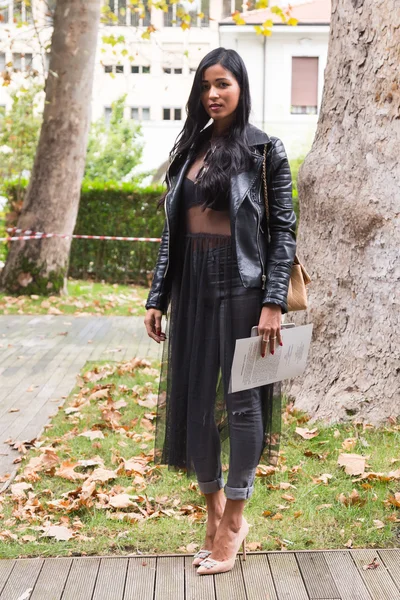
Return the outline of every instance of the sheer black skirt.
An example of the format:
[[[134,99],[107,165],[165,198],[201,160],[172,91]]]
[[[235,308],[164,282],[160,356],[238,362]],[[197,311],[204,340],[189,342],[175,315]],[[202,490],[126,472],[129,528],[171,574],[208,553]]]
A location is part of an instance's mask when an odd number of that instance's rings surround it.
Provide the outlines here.
[[[252,326],[257,325],[262,307],[261,303],[262,291],[258,288],[245,288],[241,281],[231,236],[205,233],[186,233],[182,238],[174,265],[170,303],[167,311],[165,332],[167,337],[162,352],[155,437],[154,460],[155,464],[166,464],[170,470],[184,470],[189,478],[195,474],[193,460],[192,433],[197,421],[202,424],[213,415],[220,435],[222,463],[228,464],[230,452],[229,422],[226,404],[232,362],[236,339],[250,336]],[[263,441],[259,464],[276,465],[279,453],[281,429],[281,382],[258,387],[262,399]],[[234,393],[231,405],[235,403]]]

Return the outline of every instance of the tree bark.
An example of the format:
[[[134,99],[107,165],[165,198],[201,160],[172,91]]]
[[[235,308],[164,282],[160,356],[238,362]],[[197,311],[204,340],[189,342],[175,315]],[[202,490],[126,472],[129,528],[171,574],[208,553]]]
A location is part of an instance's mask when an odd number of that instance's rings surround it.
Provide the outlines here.
[[[303,376],[286,382],[285,391],[297,407],[309,413],[311,420],[324,419],[331,423],[348,420],[377,424],[400,414],[400,346],[399,342],[400,286],[399,250],[400,246],[400,167],[399,163],[400,135],[400,14],[397,0],[332,0],[332,16],[323,97],[316,135],[311,150],[300,169],[298,181],[300,216],[298,235],[298,252],[313,280],[308,287],[309,310],[294,315],[295,324],[313,323],[313,337],[307,366]]]
[[[91,116],[91,101],[100,14],[100,0],[58,0],[55,11],[49,70],[45,88],[46,98],[40,137],[31,177],[18,223],[18,228],[50,233],[73,234],[79,205],[81,184],[84,171],[88,133]],[[63,289],[68,268],[71,239],[51,238],[40,240],[13,241],[2,274],[1,287],[11,293],[31,294],[29,293],[54,294]]]

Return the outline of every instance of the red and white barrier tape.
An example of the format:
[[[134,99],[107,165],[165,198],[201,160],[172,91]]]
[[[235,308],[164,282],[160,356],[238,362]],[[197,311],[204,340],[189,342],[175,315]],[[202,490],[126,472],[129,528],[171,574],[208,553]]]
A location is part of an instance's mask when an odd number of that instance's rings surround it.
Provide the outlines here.
[[[47,234],[42,232],[36,232],[29,230],[23,230],[15,228],[9,228],[6,230],[15,233],[23,233],[26,235],[0,238],[0,241],[14,241],[18,240],[41,239],[56,237],[65,238],[95,239],[104,240],[132,241],[155,242],[160,242],[161,238],[130,237],[112,236],[79,235],[75,235],[51,233]]]

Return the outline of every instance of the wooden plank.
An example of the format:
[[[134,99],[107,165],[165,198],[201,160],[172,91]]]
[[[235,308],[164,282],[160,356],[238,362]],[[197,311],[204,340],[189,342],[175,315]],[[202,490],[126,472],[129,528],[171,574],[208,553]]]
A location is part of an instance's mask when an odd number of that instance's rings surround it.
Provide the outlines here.
[[[331,552],[327,551],[323,553],[342,600],[375,600],[369,593],[366,586],[351,557],[349,551],[339,551]]]
[[[264,600],[279,600],[278,596],[277,596],[269,563],[266,554],[246,554],[246,561],[241,561],[241,565],[245,587],[247,595],[247,600],[260,600],[261,598]]]
[[[93,596],[93,600],[123,600],[125,582],[128,564],[128,558],[116,558],[109,557],[111,558],[102,558],[101,560],[95,588]]]
[[[154,600],[179,600],[184,598],[184,557],[157,557],[157,570]]]
[[[31,596],[29,596],[29,600],[60,600],[68,575],[72,563],[72,559],[63,557],[58,558],[49,558],[45,559],[42,569],[37,580]]]
[[[391,576],[399,589],[400,589],[400,549],[396,548],[389,549],[382,549],[378,550],[378,554],[383,561]]]
[[[240,564],[242,554],[238,554],[233,569],[229,572],[217,574],[212,576],[208,575],[204,575],[204,577],[214,577],[216,594],[216,600],[246,600],[246,594],[242,571]]]
[[[334,600],[340,600],[340,595],[329,569],[323,554],[318,552],[295,553],[300,569],[310,600],[324,598]]]
[[[17,600],[28,588],[33,589],[43,564],[44,560],[43,558],[18,559],[0,595],[0,600]]]
[[[350,551],[351,556],[371,595],[376,600],[400,600],[400,592],[384,565],[380,562],[377,550],[369,549],[355,549]],[[375,557],[381,565],[374,569],[363,569],[363,566],[371,563]]]
[[[84,557],[73,559],[73,561],[61,600],[81,600],[91,599],[95,585],[100,562],[100,558]]]
[[[0,562],[0,595],[16,563],[16,561],[12,559],[1,559]]]
[[[276,589],[277,593],[279,599],[290,600],[309,600],[295,556],[294,552],[285,552],[281,554],[275,553],[268,555],[268,559]]]
[[[197,574],[197,567],[192,566],[193,556],[184,556],[185,578],[185,600],[215,600],[216,596],[215,595],[213,576],[201,576]]]
[[[129,558],[125,590],[123,600],[153,600],[154,586],[156,575],[156,558],[141,557],[137,558]]]

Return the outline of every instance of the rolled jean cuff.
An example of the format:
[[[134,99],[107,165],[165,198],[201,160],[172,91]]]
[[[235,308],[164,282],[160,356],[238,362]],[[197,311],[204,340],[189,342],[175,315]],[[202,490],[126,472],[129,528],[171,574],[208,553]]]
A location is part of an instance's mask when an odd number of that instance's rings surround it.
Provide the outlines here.
[[[201,492],[206,494],[213,493],[218,491],[224,487],[224,480],[222,476],[221,477],[211,481],[207,482],[202,482],[198,481],[199,488]]]
[[[250,498],[253,493],[254,489],[254,485],[248,487],[242,488],[235,488],[225,485],[224,489],[226,498],[234,500],[241,500]]]

